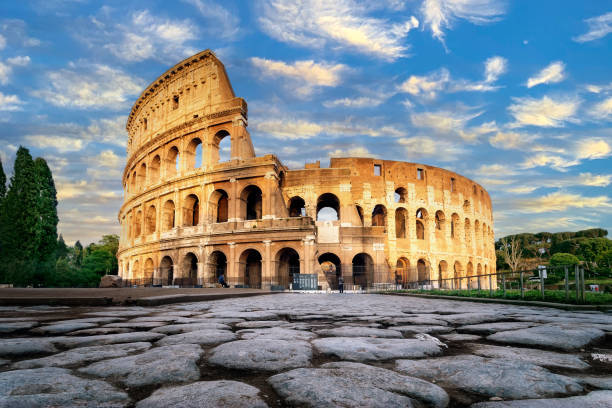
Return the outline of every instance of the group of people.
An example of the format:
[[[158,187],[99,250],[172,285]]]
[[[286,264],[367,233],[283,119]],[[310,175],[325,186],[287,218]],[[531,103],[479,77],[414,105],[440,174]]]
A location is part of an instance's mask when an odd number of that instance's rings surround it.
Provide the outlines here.
[[[221,274],[218,279],[218,283],[224,288],[229,288],[229,286],[226,281],[225,278],[224,274]],[[339,293],[343,293],[344,291],[344,280],[342,276],[341,275],[338,279],[338,285]]]

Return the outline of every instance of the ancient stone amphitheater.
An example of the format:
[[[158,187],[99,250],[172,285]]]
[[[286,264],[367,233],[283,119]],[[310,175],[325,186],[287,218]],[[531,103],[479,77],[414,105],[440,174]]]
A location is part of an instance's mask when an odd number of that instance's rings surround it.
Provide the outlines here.
[[[335,289],[341,275],[346,286],[364,288],[387,284],[448,286],[494,272],[495,266],[492,207],[488,193],[477,183],[450,171],[422,164],[367,158],[332,158],[328,168],[321,168],[319,162],[308,164],[302,169],[288,169],[275,154],[256,156],[247,127],[247,102],[235,95],[222,62],[211,51],[206,50],[182,61],[163,74],[142,93],[132,108],[127,123],[129,137],[123,181],[125,201],[119,212],[121,235],[119,253],[119,275],[132,284],[152,285],[213,286],[222,273],[231,287],[287,288],[298,274],[315,276],[318,287]]]

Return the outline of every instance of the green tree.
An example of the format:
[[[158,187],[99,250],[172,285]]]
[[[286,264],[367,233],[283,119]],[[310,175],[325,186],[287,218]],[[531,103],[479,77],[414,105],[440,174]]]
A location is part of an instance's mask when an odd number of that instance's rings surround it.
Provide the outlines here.
[[[94,248],[84,257],[82,266],[82,270],[87,273],[93,273],[99,276],[102,276],[111,272],[112,267],[114,258],[112,254],[108,250],[104,249]]]
[[[6,176],[4,172],[2,162],[0,158],[0,203],[6,194]]]
[[[36,168],[28,149],[20,147],[17,152],[14,166],[14,170],[7,193],[3,201],[0,217],[0,236],[2,236],[2,252],[0,262],[0,280],[22,284],[27,283],[30,275],[36,267],[32,260],[37,259],[36,255],[38,234],[36,230],[38,211],[37,205],[38,199],[38,192],[36,180]]]
[[[73,261],[74,265],[79,267],[82,265],[84,253],[82,244],[77,240],[74,246],[74,256]]]
[[[60,259],[62,258],[67,259],[70,252],[70,249],[65,242],[62,235],[60,233],[56,246],[55,257],[56,259]]]
[[[57,244],[57,226],[58,222],[57,207],[58,203],[55,185],[51,172],[45,160],[41,158],[37,158],[34,162],[36,173],[36,181],[38,193],[38,198],[36,203],[37,215],[37,220],[36,231],[37,237],[36,241],[37,245],[36,252],[38,262],[47,262],[53,258]]]
[[[596,261],[600,267],[606,267],[612,269],[612,249],[609,249],[609,250],[602,252],[598,257]]]
[[[566,266],[575,265],[580,263],[580,261],[575,255],[567,253],[556,253],[550,257],[550,266]]]

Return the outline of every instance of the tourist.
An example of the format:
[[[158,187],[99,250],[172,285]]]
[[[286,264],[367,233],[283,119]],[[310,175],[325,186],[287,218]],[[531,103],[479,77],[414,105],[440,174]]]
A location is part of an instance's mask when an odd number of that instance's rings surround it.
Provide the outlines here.
[[[219,277],[218,281],[220,285],[224,288],[229,288],[229,286],[226,282],[225,279],[224,274],[221,274]]]
[[[344,291],[344,280],[342,276],[340,276],[338,280],[339,293],[343,293]]]

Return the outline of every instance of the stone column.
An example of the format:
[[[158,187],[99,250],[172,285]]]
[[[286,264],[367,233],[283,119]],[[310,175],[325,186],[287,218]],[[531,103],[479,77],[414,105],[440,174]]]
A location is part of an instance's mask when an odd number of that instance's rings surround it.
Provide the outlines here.
[[[238,184],[236,178],[232,178],[228,181],[230,181],[231,187],[229,192],[228,203],[228,221],[231,222],[242,220],[240,213],[240,199],[238,189]]]
[[[233,285],[240,285],[244,284],[243,280],[239,276],[238,264],[238,260],[236,258],[236,250],[234,242],[228,243],[229,249],[229,256],[227,260],[226,269],[227,278],[228,284]]]
[[[198,262],[197,265],[197,284],[200,285],[204,286],[205,282],[206,282],[205,277],[205,271],[206,263],[204,262]]]
[[[265,247],[264,251],[262,270],[262,289],[270,290],[272,285],[277,285],[277,280],[272,270],[271,263],[271,240],[264,240],[263,243]]]

